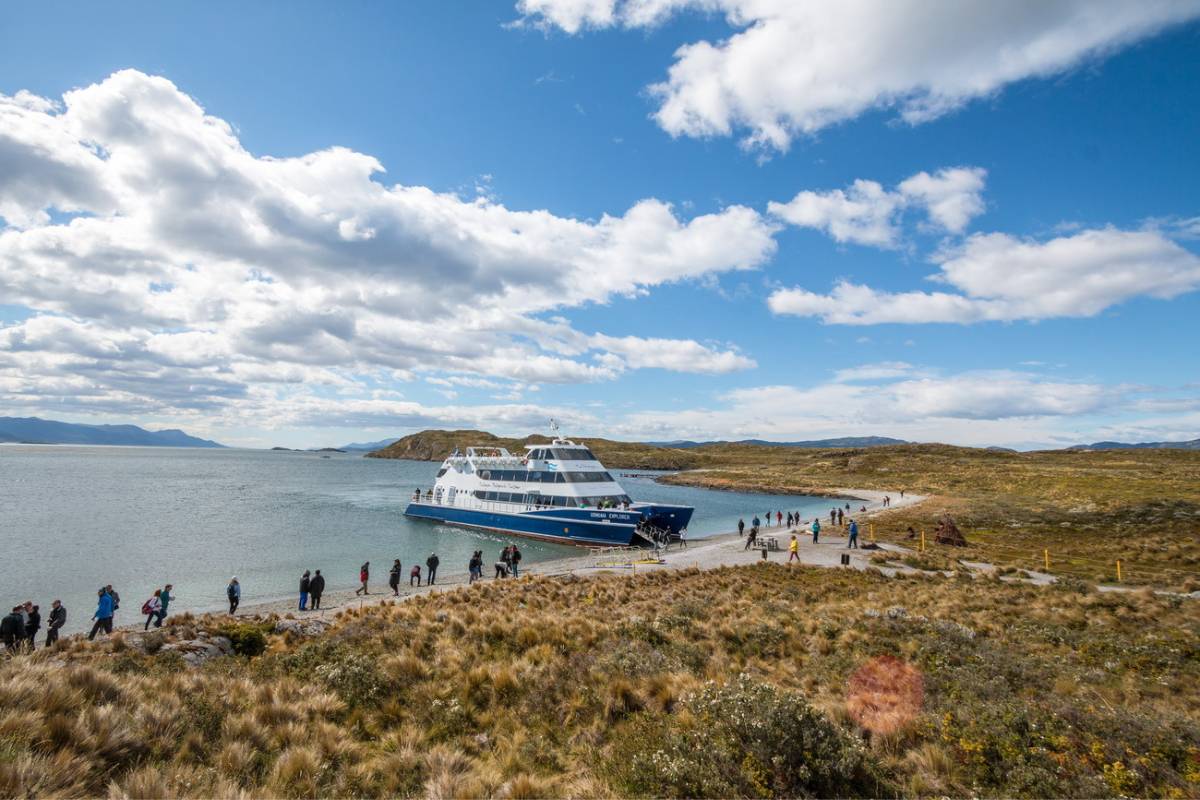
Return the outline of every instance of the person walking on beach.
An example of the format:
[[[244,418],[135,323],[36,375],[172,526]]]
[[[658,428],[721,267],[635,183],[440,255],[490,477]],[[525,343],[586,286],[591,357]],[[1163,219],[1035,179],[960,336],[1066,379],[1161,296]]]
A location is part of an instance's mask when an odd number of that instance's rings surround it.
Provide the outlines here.
[[[844,511],[840,507],[837,511],[837,523],[838,527],[844,527]]]
[[[35,648],[35,641],[36,635],[41,626],[40,607],[27,602],[26,606],[27,612],[27,616],[24,634],[27,641],[28,649],[32,652]]]
[[[438,557],[435,553],[431,553],[426,562],[427,574],[426,584],[431,585],[435,584],[436,572],[440,562]]]
[[[517,545],[515,543],[512,547],[510,555],[510,559],[513,575],[515,577],[519,577],[519,564],[522,558],[522,555]]]
[[[831,509],[830,514],[830,526],[837,526],[837,508]]]
[[[60,629],[65,625],[66,619],[66,610],[59,599],[55,599],[52,603],[52,608],[49,616],[45,646],[49,647],[58,641]]]
[[[786,516],[787,526],[790,529],[793,525],[793,517],[791,512],[789,511]]]
[[[236,576],[233,576],[228,584],[226,592],[230,605],[229,614],[234,615],[240,603],[241,589],[240,584]]]
[[[161,602],[160,598],[161,590],[156,589],[153,594],[143,605],[141,611],[146,617],[144,630],[148,630],[152,621],[156,620],[161,607]]]
[[[398,596],[398,587],[400,583],[402,568],[400,559],[395,559],[389,573],[389,586],[393,591],[393,596]]]
[[[106,635],[111,635],[115,603],[113,598],[115,593],[111,593],[111,586],[99,589],[97,609],[93,616],[94,624],[88,636],[89,641],[93,640],[98,632],[103,630]]]
[[[812,544],[818,544],[820,530],[821,528],[819,519],[814,519],[811,527],[812,537]]]
[[[783,525],[783,512],[778,510],[777,509],[776,514],[777,526],[782,527]]]
[[[791,536],[789,543],[789,555],[788,562],[789,564],[794,560],[798,562],[800,561],[798,550],[799,546],[797,536],[793,533]]]
[[[847,549],[858,549],[857,539],[858,541],[858,524],[851,518],[849,525],[849,536]]]
[[[679,544],[681,549],[687,549],[687,529],[685,528],[680,530],[679,537]]]
[[[311,610],[320,610],[321,599],[326,583],[325,578],[321,575],[321,570],[317,569],[309,584],[309,593],[312,605]]]
[[[24,635],[24,623],[21,606],[14,606],[9,614],[0,621],[0,636],[7,652],[11,653],[16,651],[19,643]]]
[[[105,586],[105,590],[112,600],[112,618],[115,618],[115,612],[120,608],[120,595],[114,590],[112,585],[110,584]]]
[[[169,604],[176,598],[170,593],[173,589],[173,584],[167,583],[159,596],[160,604],[160,608],[157,619],[154,623],[155,627],[161,627],[167,615]]]
[[[900,499],[904,499],[905,491],[906,490],[902,489],[899,491],[899,495]]]
[[[413,565],[410,571],[410,587],[414,585],[414,580],[417,587],[421,587],[421,568],[419,564],[413,564]]]
[[[755,546],[757,537],[758,530],[758,526],[752,526],[746,539],[746,543],[744,547],[744,551],[750,549]]]
[[[479,577],[478,572],[481,567],[480,551],[474,551],[468,563],[469,575],[469,584],[473,584]]]
[[[737,525],[737,527],[739,538],[744,538],[745,522],[743,518],[739,518]]]
[[[355,592],[356,596],[369,594],[368,588],[369,572],[369,561],[363,564],[360,568],[360,573],[359,578],[361,585]]]
[[[752,520],[752,533],[757,533],[757,530],[760,526],[760,520],[756,515]]]
[[[305,570],[299,582],[299,603],[298,610],[306,610],[311,584],[310,570]]]

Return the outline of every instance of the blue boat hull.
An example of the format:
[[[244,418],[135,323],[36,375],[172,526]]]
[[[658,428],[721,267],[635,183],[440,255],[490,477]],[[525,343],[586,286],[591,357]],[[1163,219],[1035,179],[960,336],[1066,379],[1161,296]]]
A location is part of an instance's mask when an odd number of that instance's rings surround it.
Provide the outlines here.
[[[520,512],[486,511],[412,501],[405,511],[405,516],[570,544],[601,546],[625,546],[646,542],[635,530],[637,524],[644,520],[677,536],[687,525],[693,512],[691,507],[638,504],[628,510],[606,509],[555,508]]]

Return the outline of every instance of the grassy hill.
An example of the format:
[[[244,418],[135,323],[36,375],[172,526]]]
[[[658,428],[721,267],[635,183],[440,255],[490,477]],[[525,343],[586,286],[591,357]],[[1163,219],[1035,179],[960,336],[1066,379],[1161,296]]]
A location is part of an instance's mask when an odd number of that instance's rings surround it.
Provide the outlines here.
[[[490,446],[503,447],[514,453],[523,454],[525,445],[550,443],[551,439],[547,436],[533,435],[520,439],[498,437],[486,432],[470,430],[428,430],[407,436],[380,450],[369,453],[367,457],[440,461],[456,449],[464,451],[469,446]],[[634,469],[692,469],[703,465],[707,462],[693,450],[664,448],[646,444],[622,442],[596,438],[573,438],[578,443],[586,444],[607,467]]]
[[[1021,453],[940,445],[905,445],[862,449],[813,451],[771,448],[766,452],[743,446],[704,451],[717,466],[667,477],[668,482],[725,489],[821,494],[843,487],[880,490],[897,495],[900,490],[932,496],[925,504],[884,514],[874,525],[878,538],[912,544],[906,529],[931,531],[937,517],[944,511],[952,514],[972,545],[966,550],[933,547],[945,556],[970,558],[1018,568],[1043,570],[1048,549],[1053,573],[1107,581],[1116,580],[1116,561],[1121,559],[1123,580],[1192,590],[1200,587],[1200,452],[1181,450],[1046,451]]]
[[[76,797],[481,797],[1112,796],[1196,797],[1200,792],[1200,623],[1193,603],[1152,594],[1102,595],[1077,587],[1043,588],[979,579],[886,578],[877,573],[759,564],[715,571],[491,582],[393,605],[344,612],[330,631],[313,637],[275,633],[273,622],[232,624],[227,618],[173,618],[163,631],[90,644],[79,640],[0,663],[0,795]],[[242,653],[189,668],[165,645],[204,633],[234,636]]]

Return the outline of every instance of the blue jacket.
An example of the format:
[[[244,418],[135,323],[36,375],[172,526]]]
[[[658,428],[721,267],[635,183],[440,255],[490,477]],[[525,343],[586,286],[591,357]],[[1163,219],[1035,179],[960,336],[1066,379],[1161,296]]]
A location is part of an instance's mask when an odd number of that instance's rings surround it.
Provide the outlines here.
[[[113,617],[113,599],[110,594],[105,593],[99,596],[98,606],[93,618],[96,619],[105,619]]]
[[[852,521],[849,526],[849,532],[851,536],[857,536],[858,532],[858,527],[856,522]]]

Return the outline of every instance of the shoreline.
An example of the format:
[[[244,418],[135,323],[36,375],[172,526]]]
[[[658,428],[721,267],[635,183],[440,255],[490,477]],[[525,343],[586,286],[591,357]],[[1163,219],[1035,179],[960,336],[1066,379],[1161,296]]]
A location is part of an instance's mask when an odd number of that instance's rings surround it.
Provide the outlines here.
[[[676,546],[665,552],[661,564],[633,563],[629,565],[596,564],[604,558],[580,547],[580,554],[523,564],[519,578],[505,578],[499,580],[520,580],[528,576],[584,575],[605,572],[696,568],[709,569],[747,564],[762,560],[760,550],[743,550],[745,539],[733,530],[687,541],[687,547]],[[298,591],[289,597],[244,601],[231,619],[256,618],[273,614],[298,619],[331,619],[343,610],[378,605],[388,601],[398,602],[420,595],[468,586],[468,572],[459,570],[446,570],[435,585],[409,586],[402,581],[397,595],[393,595],[386,581],[386,572],[368,596],[356,595],[354,589],[327,590],[322,597],[322,610],[298,610]],[[822,525],[821,543],[812,545],[806,526],[812,522],[807,519],[803,527],[763,526],[759,536],[781,538],[778,551],[770,551],[767,560],[788,560],[787,540],[793,532],[801,542],[799,555],[802,565],[840,567],[840,553],[845,552],[846,528]],[[868,526],[861,524],[881,512],[922,503],[928,496],[907,494],[903,500],[894,497],[891,507],[882,506],[883,497],[892,493],[872,490],[844,489],[836,497],[861,500],[867,511],[853,511],[846,519],[860,519],[860,546],[869,542]],[[850,550],[852,567],[863,569],[869,564],[868,556],[873,551]],[[140,630],[145,620],[138,616],[138,622],[114,625],[114,631]],[[493,561],[485,560],[483,583],[494,581]],[[209,611],[192,610],[188,613],[198,616],[207,614],[230,616],[220,608]]]

